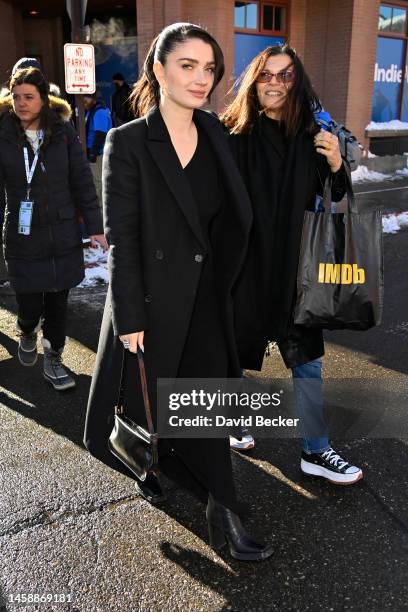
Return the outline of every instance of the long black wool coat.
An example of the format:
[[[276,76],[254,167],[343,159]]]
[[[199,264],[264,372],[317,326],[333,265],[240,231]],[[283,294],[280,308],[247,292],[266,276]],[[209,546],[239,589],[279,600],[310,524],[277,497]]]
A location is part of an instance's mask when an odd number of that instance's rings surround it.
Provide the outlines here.
[[[66,101],[49,95],[50,104],[54,117],[50,142],[45,148],[41,147],[39,160],[32,180],[31,197],[34,202],[31,232],[29,236],[17,234],[20,201],[26,199],[26,179],[23,146],[17,123],[11,113],[11,96],[0,98],[0,208],[5,208],[3,235],[4,254],[10,281],[16,292],[23,293],[58,291],[76,286],[84,277],[82,238],[79,215],[83,218],[88,235],[103,234],[102,213],[95,189],[90,168],[75,131],[70,123],[71,109]],[[30,165],[33,161],[34,153],[27,142]]]
[[[123,349],[118,335],[145,330],[145,360],[150,396],[155,397],[156,378],[161,377],[176,377],[187,334],[206,251],[199,220],[190,187],[172,144],[160,111],[156,108],[146,116],[110,131],[107,138],[104,157],[103,176],[105,230],[110,247],[110,284],[106,301],[94,373],[90,393],[84,437],[84,443],[91,453],[112,466],[121,469],[108,451],[107,441],[113,425],[114,405],[117,398]],[[211,240],[215,274],[223,325],[229,353],[229,375],[239,377],[240,372],[233,327],[233,313],[231,292],[244,260],[252,217],[251,206],[242,180],[231,155],[225,135],[217,118],[205,111],[194,111],[194,122],[206,132],[212,146],[219,170],[223,207],[212,223]],[[141,395],[134,393],[128,413],[139,422],[143,409]],[[137,361],[126,351],[128,371],[137,382]],[[202,169],[202,189],[206,183],[206,168]]]

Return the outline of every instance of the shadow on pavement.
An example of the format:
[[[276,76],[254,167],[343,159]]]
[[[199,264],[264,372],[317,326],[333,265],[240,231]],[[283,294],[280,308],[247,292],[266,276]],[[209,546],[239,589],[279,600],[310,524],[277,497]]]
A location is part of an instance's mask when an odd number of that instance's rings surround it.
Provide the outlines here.
[[[260,463],[255,466],[250,457],[234,454],[234,466],[241,499],[249,501],[253,513],[245,523],[250,532],[275,546],[275,554],[263,563],[245,563],[233,560],[225,547],[219,554],[220,559],[180,545],[165,538],[161,544],[162,554],[183,569],[194,581],[211,589],[226,600],[222,610],[246,611],[250,610],[334,610],[363,609],[381,610],[385,607],[396,611],[407,598],[408,586],[402,579],[408,570],[408,527],[384,501],[375,484],[363,481],[353,487],[336,487],[322,480],[306,478],[300,474],[298,444],[296,440],[262,440],[250,455]],[[204,507],[193,506],[182,498],[178,490],[163,511],[208,543]],[[388,601],[391,593],[395,601]],[[372,457],[378,456],[373,448]]]
[[[10,358],[0,361],[0,378],[1,384],[10,394],[0,393],[0,402],[9,408],[64,437],[81,447],[87,400],[91,377],[86,375],[74,375],[77,385],[75,389],[59,392],[44,380],[42,373],[43,358],[40,354],[37,363],[31,368],[25,368],[18,363],[17,354],[17,341],[0,332],[0,342],[10,354]]]
[[[68,306],[67,335],[81,344],[96,354],[107,288],[106,284],[98,287],[86,288],[75,288],[70,290]],[[0,309],[4,309],[13,315],[17,315],[17,305],[13,290],[10,288],[0,289]]]

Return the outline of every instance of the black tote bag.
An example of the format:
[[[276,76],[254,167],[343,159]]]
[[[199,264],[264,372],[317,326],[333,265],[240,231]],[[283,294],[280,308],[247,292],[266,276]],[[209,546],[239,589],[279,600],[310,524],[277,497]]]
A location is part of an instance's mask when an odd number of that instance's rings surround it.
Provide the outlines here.
[[[382,221],[380,209],[359,213],[353,194],[350,173],[347,169],[347,213],[328,213],[331,209],[331,199],[330,178],[327,179],[324,192],[324,202],[325,212],[305,211],[297,279],[297,297],[294,315],[294,324],[325,329],[345,329],[366,330],[381,323],[383,300],[383,266]]]

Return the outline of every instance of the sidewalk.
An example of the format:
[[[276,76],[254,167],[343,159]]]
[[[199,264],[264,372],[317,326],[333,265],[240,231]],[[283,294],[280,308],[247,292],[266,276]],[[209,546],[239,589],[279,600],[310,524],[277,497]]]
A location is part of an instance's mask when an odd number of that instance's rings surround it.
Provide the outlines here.
[[[14,329],[14,301],[11,289],[0,287],[0,418],[2,437],[0,456],[0,592],[6,602],[14,594],[72,594],[72,603],[22,605],[7,603],[1,610],[105,612],[218,611],[344,611],[396,612],[408,608],[408,440],[375,440],[335,441],[336,448],[363,467],[365,479],[353,487],[338,487],[300,475],[298,441],[260,439],[255,449],[245,456],[234,453],[233,464],[241,498],[250,504],[252,513],[247,524],[253,532],[275,544],[276,553],[267,563],[239,563],[224,553],[220,557],[209,548],[203,506],[168,482],[169,500],[158,509],[136,496],[131,482],[94,460],[81,446],[84,417],[106,287],[74,289],[71,302],[71,340],[67,348],[66,363],[76,375],[77,390],[59,395],[41,379],[41,358],[34,368],[24,370],[17,365]],[[354,377],[383,379],[385,385],[407,385],[408,287],[406,264],[408,257],[408,232],[402,229],[397,235],[385,236],[386,272],[386,306],[383,326],[365,333],[339,332],[327,334],[326,377]],[[274,352],[268,359],[264,374],[276,377],[289,376]]]

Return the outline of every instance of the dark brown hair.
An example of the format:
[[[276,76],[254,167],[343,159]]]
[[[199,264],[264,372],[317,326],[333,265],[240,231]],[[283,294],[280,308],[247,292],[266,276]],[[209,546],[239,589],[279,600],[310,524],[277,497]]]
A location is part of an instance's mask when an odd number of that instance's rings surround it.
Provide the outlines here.
[[[58,120],[55,113],[50,109],[49,100],[49,85],[45,78],[39,69],[32,67],[17,70],[11,78],[9,84],[9,89],[12,96],[14,87],[25,84],[29,84],[35,86],[40,95],[43,105],[39,115],[40,123],[40,127],[44,132],[44,145],[47,145],[51,137],[52,131],[52,127]],[[21,129],[22,136],[22,140],[25,140],[24,133],[19,120],[13,109],[12,113]]]
[[[224,58],[220,47],[215,39],[204,29],[200,26],[188,23],[176,23],[166,27],[162,31],[153,41],[144,62],[140,78],[135,84],[132,92],[130,98],[132,109],[135,117],[140,117],[145,115],[154,107],[159,105],[160,99],[160,87],[153,70],[153,66],[154,62],[158,61],[165,66],[167,56],[174,50],[176,46],[192,39],[199,39],[211,46],[213,50],[215,63],[214,83],[210,92],[209,97],[222,78],[224,73]]]
[[[265,49],[254,58],[238,81],[239,88],[235,98],[227,107],[220,119],[232,133],[250,133],[253,128],[258,117],[263,110],[259,103],[256,88],[256,81],[266,62],[270,56],[285,55],[290,57],[294,66],[295,78],[293,85],[289,91],[282,111],[281,120],[287,137],[294,137],[302,129],[308,133],[313,134],[318,131],[314,118],[314,112],[321,111],[321,105],[302,63],[293,48],[288,45],[281,46],[270,46]]]

